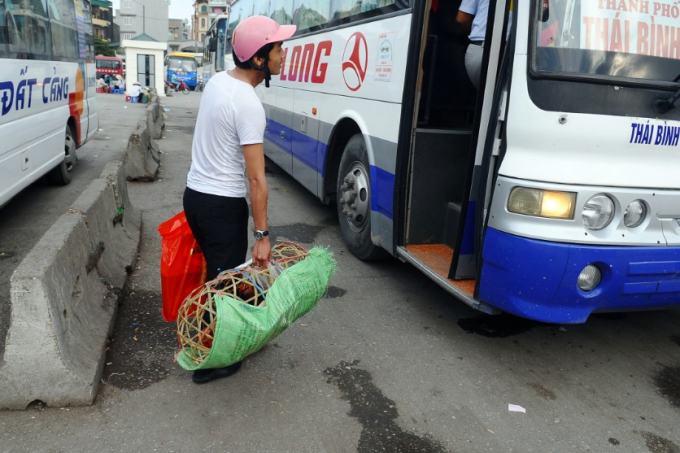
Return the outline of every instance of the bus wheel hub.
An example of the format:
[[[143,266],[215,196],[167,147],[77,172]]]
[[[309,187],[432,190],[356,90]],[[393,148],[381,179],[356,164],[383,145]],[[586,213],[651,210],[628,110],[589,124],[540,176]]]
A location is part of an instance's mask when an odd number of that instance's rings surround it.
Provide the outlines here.
[[[345,177],[344,182],[341,187],[340,202],[342,206],[342,212],[346,217],[351,228],[356,232],[363,230],[368,218],[370,206],[369,201],[370,188],[367,173],[363,165],[359,162],[355,162]]]

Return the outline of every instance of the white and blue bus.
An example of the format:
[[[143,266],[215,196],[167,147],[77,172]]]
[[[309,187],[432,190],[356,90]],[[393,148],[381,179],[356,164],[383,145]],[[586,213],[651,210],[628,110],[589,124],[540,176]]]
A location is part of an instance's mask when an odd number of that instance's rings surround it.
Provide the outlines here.
[[[416,266],[447,290],[478,310],[488,313],[506,312],[546,322],[583,323],[594,312],[660,309],[680,305],[680,6],[673,0],[615,2],[596,0],[499,0],[491,0],[485,41],[470,44],[455,20],[461,0],[443,1],[397,0],[238,0],[232,5],[227,24],[215,27],[226,31],[225,53],[230,56],[229,35],[243,17],[263,13],[280,22],[297,24],[297,34],[285,43],[286,58],[281,74],[272,81],[272,88],[259,90],[267,115],[265,153],[322,201],[336,204],[344,242],[354,255],[366,261],[388,253]],[[483,46],[483,68],[479,90],[475,90],[465,71],[464,56],[468,45]]]
[[[77,159],[75,151],[98,131],[95,56],[90,3],[86,0],[4,0],[0,5],[0,207],[33,182],[46,175],[52,183],[64,185],[71,181],[73,168]]]
[[[231,53],[227,54],[226,49],[227,43],[226,39],[228,22],[228,15],[219,15],[213,21],[204,37],[203,48],[202,78],[205,85],[214,74],[223,70],[233,68],[233,59]]]

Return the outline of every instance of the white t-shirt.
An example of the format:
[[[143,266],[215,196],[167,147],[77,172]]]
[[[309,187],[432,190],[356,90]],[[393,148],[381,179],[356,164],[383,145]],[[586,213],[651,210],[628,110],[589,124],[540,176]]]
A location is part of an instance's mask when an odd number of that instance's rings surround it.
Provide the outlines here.
[[[232,77],[225,71],[217,74],[210,79],[203,92],[194,133],[192,148],[192,162],[186,184],[190,189],[203,193],[231,197],[246,197],[245,174],[245,160],[241,146],[263,143],[266,120],[265,111],[252,85]]]
[[[142,90],[141,86],[139,85],[133,84],[129,91],[129,95],[133,97],[138,97]]]

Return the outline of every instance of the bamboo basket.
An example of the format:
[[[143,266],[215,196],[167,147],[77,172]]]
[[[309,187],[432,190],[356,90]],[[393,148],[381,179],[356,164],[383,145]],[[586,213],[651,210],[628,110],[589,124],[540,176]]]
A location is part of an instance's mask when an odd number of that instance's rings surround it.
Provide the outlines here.
[[[199,364],[209,355],[213,343],[217,314],[214,296],[227,296],[237,301],[257,307],[263,307],[266,302],[265,297],[267,292],[280,272],[301,261],[308,256],[308,251],[302,247],[292,242],[282,242],[272,247],[272,261],[268,267],[258,267],[248,266],[244,268],[225,271],[213,280],[206,283],[197,288],[187,297],[178,311],[177,322],[177,330],[179,346],[179,351],[184,350],[195,364]]]

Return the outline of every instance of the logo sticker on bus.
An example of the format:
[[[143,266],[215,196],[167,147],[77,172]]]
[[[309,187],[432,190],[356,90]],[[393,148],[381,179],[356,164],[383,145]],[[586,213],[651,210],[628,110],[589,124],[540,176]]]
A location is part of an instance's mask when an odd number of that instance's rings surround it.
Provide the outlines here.
[[[383,33],[378,36],[378,49],[375,67],[375,80],[383,82],[391,82],[392,71],[393,67],[393,55],[396,33]]]
[[[361,32],[355,32],[349,39],[346,44],[342,59],[342,72],[345,83],[348,89],[352,91],[357,91],[362,85],[364,81],[367,69],[368,57],[368,50],[366,38]]]

